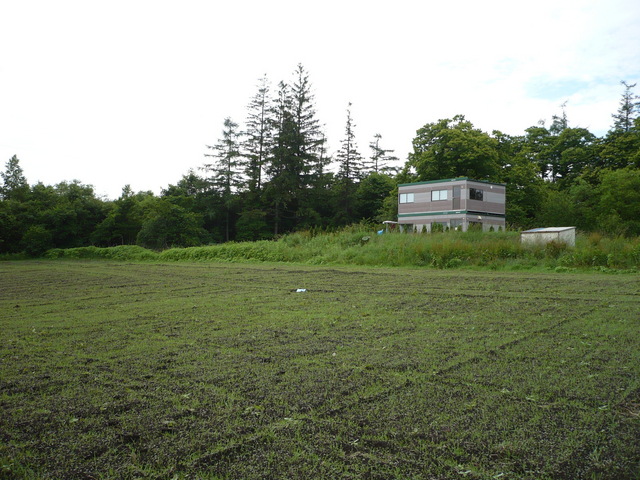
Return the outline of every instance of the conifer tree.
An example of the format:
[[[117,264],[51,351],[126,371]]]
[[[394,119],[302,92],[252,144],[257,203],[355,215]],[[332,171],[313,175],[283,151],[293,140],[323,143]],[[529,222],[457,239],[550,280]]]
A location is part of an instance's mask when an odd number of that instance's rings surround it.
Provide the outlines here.
[[[314,96],[312,92],[308,74],[302,65],[299,63],[294,74],[294,81],[291,87],[291,96],[295,129],[292,147],[293,153],[297,161],[297,167],[303,177],[301,183],[306,186],[314,182],[312,178],[323,170],[325,165],[320,162],[324,139],[316,113],[314,102]]]
[[[549,129],[550,133],[554,135],[559,135],[563,131],[568,128],[568,118],[566,113],[566,109],[567,101],[564,101],[560,106],[562,110],[561,116],[555,115],[552,116],[552,123]]]
[[[340,214],[342,218],[337,219],[341,223],[348,223],[352,221],[354,217],[353,199],[358,181],[361,179],[363,171],[363,161],[362,157],[358,151],[355,136],[355,125],[351,116],[351,103],[348,103],[347,118],[345,128],[345,136],[341,143],[341,148],[337,153],[336,158],[339,164],[338,180],[339,200],[341,204],[341,210]]]
[[[353,182],[357,180],[361,177],[363,170],[363,159],[358,151],[355,136],[355,124],[351,116],[351,103],[348,103],[347,118],[345,128],[345,136],[341,143],[341,147],[337,154],[337,160],[339,163],[339,170],[338,177]]]
[[[225,239],[227,242],[230,238],[230,215],[233,197],[232,195],[241,189],[245,184],[243,176],[244,166],[240,152],[238,125],[227,117],[224,121],[224,127],[221,138],[216,145],[212,146],[207,145],[207,148],[214,150],[214,154],[205,154],[205,156],[215,158],[214,162],[203,166],[204,171],[211,172],[210,182],[212,186],[219,191],[223,199],[225,207]]]
[[[621,83],[625,88],[617,113],[612,115],[614,122],[613,126],[604,139],[600,142],[598,156],[599,166],[615,169],[629,167],[640,168],[640,98],[631,91],[637,84],[629,84],[623,81]]]
[[[260,80],[258,91],[251,100],[248,107],[249,111],[246,123],[245,140],[243,144],[244,150],[244,154],[247,160],[246,169],[247,184],[249,192],[257,192],[261,190],[263,180],[262,176],[271,142],[271,132],[269,122],[270,105],[269,88],[269,83],[265,74]]]
[[[298,64],[292,85],[280,82],[271,115],[272,141],[266,169],[269,180],[266,188],[265,197],[273,209],[274,229],[275,234],[293,228],[302,222],[308,208],[312,189],[322,183],[325,168],[328,162],[324,151],[325,139],[316,116],[314,100],[308,75],[303,66]]]
[[[640,112],[640,97],[634,94],[632,90],[637,84],[629,84],[624,81],[619,82],[626,88],[622,95],[619,108],[616,114],[611,114],[614,120],[613,131],[628,133],[634,126],[634,121]]]
[[[388,162],[397,161],[398,158],[390,154],[394,152],[394,150],[384,149],[380,146],[380,141],[382,137],[378,132],[374,136],[374,140],[369,144],[371,151],[371,156],[368,163],[369,170],[376,173],[388,172],[394,168],[388,166]]]
[[[0,199],[5,199],[24,200],[29,191],[29,186],[19,163],[19,159],[14,154],[11,159],[6,164],[6,170],[0,174],[2,181],[2,185],[0,185]]]
[[[272,107],[270,121],[273,140],[267,161],[266,172],[269,184],[265,186],[265,196],[268,202],[273,207],[274,235],[280,233],[283,210],[290,207],[296,198],[300,179],[297,160],[295,156],[295,150],[293,146],[296,133],[294,118],[292,111],[292,98],[288,85],[280,81],[276,97]]]

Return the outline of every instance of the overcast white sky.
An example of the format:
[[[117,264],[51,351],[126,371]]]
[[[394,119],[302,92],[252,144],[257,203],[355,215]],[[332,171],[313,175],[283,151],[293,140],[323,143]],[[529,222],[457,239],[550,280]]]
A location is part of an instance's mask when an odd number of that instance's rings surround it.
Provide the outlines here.
[[[217,142],[225,116],[243,124],[249,99],[256,93],[259,78],[266,74],[274,86],[281,80],[290,81],[298,62],[310,73],[320,123],[325,124],[331,149],[335,153],[343,136],[348,102],[353,104],[351,109],[360,153],[369,156],[369,143],[377,132],[382,135],[382,147],[393,149],[404,162],[417,129],[425,124],[461,114],[484,131],[500,130],[516,136],[542,119],[549,121],[566,100],[569,125],[583,127],[600,136],[607,132],[623,91],[620,80],[640,83],[640,2],[636,0],[539,0],[533,2],[485,0],[387,0],[306,2],[299,0],[184,0],[178,1],[0,0],[0,167],[16,154],[30,184],[41,181],[47,185],[74,179],[94,186],[97,194],[116,199],[126,183],[135,191],[160,189],[176,182],[190,169],[204,164],[205,145]]]

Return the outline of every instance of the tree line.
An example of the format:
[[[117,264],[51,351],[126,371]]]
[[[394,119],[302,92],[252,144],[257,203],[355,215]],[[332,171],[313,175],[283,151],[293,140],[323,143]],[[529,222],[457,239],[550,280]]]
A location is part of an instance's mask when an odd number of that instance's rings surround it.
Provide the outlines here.
[[[40,254],[51,248],[136,244],[155,249],[222,242],[267,239],[292,231],[307,229],[326,230],[365,220],[377,222],[397,217],[397,184],[462,176],[507,184],[507,224],[514,228],[571,225],[586,231],[631,235],[640,235],[640,99],[634,92],[635,84],[624,83],[619,108],[612,116],[612,128],[600,138],[583,128],[570,126],[565,104],[548,125],[541,121],[518,136],[479,130],[462,115],[426,124],[416,132],[412,150],[402,168],[392,167],[397,159],[392,150],[384,148],[381,135],[376,133],[365,156],[358,147],[350,103],[346,109],[345,127],[339,150],[332,156],[327,150],[327,139],[317,116],[309,74],[298,64],[291,82],[280,81],[274,90],[266,76],[259,81],[242,126],[230,118],[224,119],[219,140],[205,147],[205,163],[162,190],[159,196],[149,192],[134,192],[126,185],[117,200],[98,199],[92,187],[76,181],[49,186],[41,183],[29,186],[16,155],[8,161],[0,183],[0,253]]]

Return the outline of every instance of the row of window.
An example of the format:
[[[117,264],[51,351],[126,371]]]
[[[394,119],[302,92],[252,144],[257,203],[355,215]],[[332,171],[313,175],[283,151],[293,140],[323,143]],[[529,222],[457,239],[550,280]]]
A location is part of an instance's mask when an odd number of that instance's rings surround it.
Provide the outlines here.
[[[462,230],[463,226],[463,219],[452,219],[448,221],[439,221],[431,222],[430,226],[432,232],[435,232],[449,230]],[[467,228],[470,230],[482,230],[482,223],[475,221],[469,221],[467,224]],[[426,227],[424,224],[422,227],[423,231],[426,231]],[[411,228],[411,224],[409,224],[409,228]],[[414,229],[417,227],[413,227]]]
[[[431,193],[431,201],[440,201],[448,199],[448,190],[432,190]],[[483,190],[479,189],[471,188],[469,190],[469,199],[476,200],[483,201]],[[414,203],[415,193],[407,193],[405,194],[399,194],[399,204]]]
[[[443,231],[448,229],[453,230],[462,230],[463,226],[463,222],[462,219],[452,219],[448,222],[444,221],[432,222],[431,225],[431,231]],[[468,230],[482,230],[482,223],[475,221],[468,221],[467,226]]]

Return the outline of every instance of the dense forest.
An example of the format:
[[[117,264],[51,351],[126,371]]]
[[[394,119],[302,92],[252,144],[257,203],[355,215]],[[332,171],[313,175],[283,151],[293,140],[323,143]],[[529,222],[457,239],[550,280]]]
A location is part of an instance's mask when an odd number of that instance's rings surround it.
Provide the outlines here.
[[[203,166],[191,171],[156,195],[151,192],[134,192],[125,185],[118,200],[97,198],[92,187],[73,180],[52,186],[41,184],[30,185],[24,175],[17,154],[8,160],[0,180],[0,254],[24,253],[36,256],[51,248],[135,244],[155,249],[232,241],[269,239],[291,231],[334,229],[360,221],[379,222],[397,217],[397,184],[462,176],[507,184],[507,223],[512,228],[573,225],[584,231],[597,231],[613,235],[640,236],[640,98],[634,92],[635,85],[623,81],[619,109],[612,113],[611,129],[601,138],[584,128],[571,127],[564,106],[548,125],[540,121],[518,136],[481,131],[462,115],[429,123],[417,130],[412,151],[401,168],[393,167],[398,160],[390,149],[384,148],[383,135],[377,134],[370,140],[366,154],[359,150],[354,132],[355,122],[347,105],[344,134],[336,155],[327,154],[327,140],[316,113],[310,78],[302,65],[298,66],[290,83],[280,82],[274,90],[266,77],[260,79],[255,95],[250,99],[243,126],[226,117],[217,143],[205,146]]]

